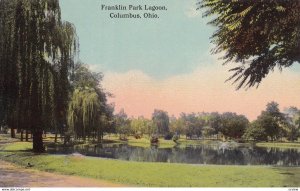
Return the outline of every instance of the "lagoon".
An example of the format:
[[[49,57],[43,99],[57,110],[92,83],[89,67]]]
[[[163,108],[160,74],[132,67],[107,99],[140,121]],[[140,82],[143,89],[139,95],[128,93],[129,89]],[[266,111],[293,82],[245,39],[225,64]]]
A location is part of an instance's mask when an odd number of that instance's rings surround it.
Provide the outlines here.
[[[261,165],[284,166],[300,166],[300,149],[294,148],[272,148],[258,147],[251,145],[228,144],[216,141],[215,143],[211,144],[176,146],[172,148],[160,148],[156,146],[142,147],[138,147],[125,144],[110,144],[88,145],[78,145],[70,147],[63,147],[59,146],[53,147],[48,147],[47,151],[52,154],[68,154],[79,153],[83,155],[97,157],[123,160],[128,161],[151,162],[176,163],[199,164],[206,165],[204,164],[225,165]]]

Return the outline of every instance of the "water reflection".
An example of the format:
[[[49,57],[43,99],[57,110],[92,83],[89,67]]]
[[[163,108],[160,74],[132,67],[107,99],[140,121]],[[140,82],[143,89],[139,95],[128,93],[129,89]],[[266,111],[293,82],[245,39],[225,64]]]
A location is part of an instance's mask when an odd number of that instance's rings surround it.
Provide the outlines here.
[[[85,146],[65,147],[52,147],[47,148],[48,152],[54,154],[71,154],[75,152],[88,156],[91,156],[109,158],[133,161],[161,162],[180,163],[203,164],[241,165],[267,165],[290,166],[299,166],[300,162],[300,150],[295,149],[267,148],[238,146],[232,147],[220,147],[220,145],[216,144],[180,147],[168,148],[158,148],[154,146],[149,148],[144,148],[131,146],[124,144],[102,144],[104,145],[91,146],[83,145]]]

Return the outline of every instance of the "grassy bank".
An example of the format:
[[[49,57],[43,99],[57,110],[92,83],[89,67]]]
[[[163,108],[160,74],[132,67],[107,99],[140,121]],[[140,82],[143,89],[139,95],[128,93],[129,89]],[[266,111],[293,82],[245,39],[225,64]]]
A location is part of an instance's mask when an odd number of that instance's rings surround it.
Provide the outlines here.
[[[293,142],[295,143],[291,142],[262,142],[254,144],[259,147],[264,147],[279,148],[293,148],[300,149],[300,143],[298,142]]]
[[[25,167],[29,161],[34,166],[32,167],[44,171],[62,173],[60,174],[75,175],[100,179],[129,185],[146,186],[151,186],[194,187],[281,187],[286,186],[293,187],[300,186],[300,168],[295,168],[256,166],[229,166],[207,165],[203,166],[199,165],[177,164],[166,163],[132,162],[116,160],[103,159],[88,157],[81,157],[57,155],[50,155],[46,154],[36,155],[27,150],[31,148],[31,143],[17,142],[6,145],[0,153],[0,159],[12,162]]]
[[[176,146],[181,146],[183,147],[189,145],[194,145],[211,144],[215,144],[217,143],[213,140],[189,140],[184,138],[180,138],[176,144],[174,141],[170,140],[166,140],[162,138],[159,138],[159,143],[156,145],[160,148],[172,148]],[[147,148],[151,146],[149,137],[146,137],[146,136],[139,139],[136,139],[132,136],[128,136],[127,138],[128,140],[127,141],[123,141],[119,140],[119,137],[114,135],[110,135],[112,136],[108,136],[104,137],[106,141],[112,141],[115,143],[121,143],[128,144],[128,145],[140,147]]]

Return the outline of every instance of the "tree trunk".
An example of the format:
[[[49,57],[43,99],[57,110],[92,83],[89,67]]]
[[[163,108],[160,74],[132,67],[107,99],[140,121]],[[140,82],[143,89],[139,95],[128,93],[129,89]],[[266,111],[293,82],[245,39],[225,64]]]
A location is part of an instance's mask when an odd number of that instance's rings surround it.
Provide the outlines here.
[[[55,132],[55,143],[57,143],[57,138],[58,134],[56,130]]]
[[[25,130],[25,141],[28,142],[29,140],[29,136],[28,138],[29,133],[28,130]]]
[[[11,138],[15,138],[15,132],[14,128],[11,128]]]
[[[37,153],[41,153],[45,151],[45,149],[43,143],[43,139],[42,134],[43,136],[43,131],[39,130],[37,130],[33,132],[33,152]]]
[[[100,140],[100,131],[98,127],[97,132],[97,141],[99,144]]]
[[[20,130],[21,136],[21,137],[20,139],[22,143],[23,141],[23,130]]]

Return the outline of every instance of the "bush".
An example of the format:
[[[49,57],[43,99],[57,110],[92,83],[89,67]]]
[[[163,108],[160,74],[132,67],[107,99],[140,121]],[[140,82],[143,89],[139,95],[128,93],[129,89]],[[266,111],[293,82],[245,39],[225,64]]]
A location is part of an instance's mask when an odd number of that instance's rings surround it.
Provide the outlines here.
[[[135,139],[141,139],[143,137],[141,135],[137,134],[134,135]]]
[[[171,133],[169,133],[165,135],[164,138],[166,140],[171,140],[173,136],[173,134]]]
[[[178,135],[174,135],[172,138],[172,139],[176,144],[179,139],[179,136]]]
[[[154,136],[152,136],[150,140],[150,143],[153,144],[157,144],[159,141],[158,137]]]

